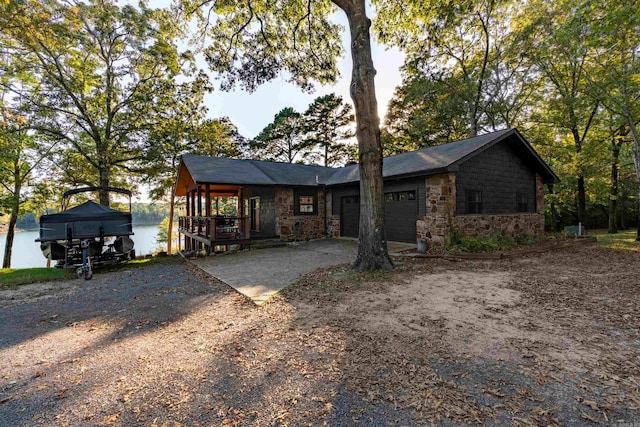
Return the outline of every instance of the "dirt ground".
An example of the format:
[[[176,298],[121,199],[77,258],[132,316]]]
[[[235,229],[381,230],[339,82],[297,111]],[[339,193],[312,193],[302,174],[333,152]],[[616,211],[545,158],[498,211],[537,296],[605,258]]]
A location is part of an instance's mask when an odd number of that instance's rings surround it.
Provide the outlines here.
[[[282,425],[378,426],[395,425],[640,425],[640,253],[602,250],[587,244],[569,244],[566,248],[491,261],[407,259],[394,272],[356,275],[342,267],[315,271],[260,308],[228,288],[181,261],[96,276],[92,279],[32,285],[0,292],[0,425],[54,425],[153,426]]]

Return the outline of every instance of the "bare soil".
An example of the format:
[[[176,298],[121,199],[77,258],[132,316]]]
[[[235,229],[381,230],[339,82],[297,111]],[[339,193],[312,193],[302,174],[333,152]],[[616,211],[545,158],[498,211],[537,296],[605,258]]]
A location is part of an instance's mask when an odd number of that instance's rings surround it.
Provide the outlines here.
[[[640,422],[640,253],[612,251],[570,242],[560,250],[541,245],[539,253],[514,251],[514,256],[499,260],[406,259],[394,272],[355,275],[343,267],[318,270],[259,308],[231,289],[182,261],[94,276],[94,279],[32,285],[0,292],[0,425],[208,426],[227,425],[363,425],[632,425]]]

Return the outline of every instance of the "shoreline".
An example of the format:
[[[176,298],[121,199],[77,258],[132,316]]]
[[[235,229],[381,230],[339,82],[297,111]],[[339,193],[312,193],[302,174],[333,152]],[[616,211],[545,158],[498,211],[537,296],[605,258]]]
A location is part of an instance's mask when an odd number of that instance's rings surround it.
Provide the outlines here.
[[[154,226],[159,227],[160,223],[155,224],[151,223],[137,223],[132,225],[134,226],[132,227],[149,227]],[[28,232],[38,232],[40,228],[36,228],[24,229],[16,228],[15,233]],[[5,224],[0,222],[0,235],[4,235],[7,234],[8,228],[9,227]]]

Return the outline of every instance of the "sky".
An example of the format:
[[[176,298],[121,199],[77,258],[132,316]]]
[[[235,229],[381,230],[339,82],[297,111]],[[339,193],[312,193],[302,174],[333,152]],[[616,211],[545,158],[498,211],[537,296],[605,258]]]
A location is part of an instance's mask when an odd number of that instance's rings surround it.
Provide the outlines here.
[[[341,77],[333,86],[324,86],[316,84],[316,91],[310,94],[301,91],[297,86],[287,83],[282,76],[261,86],[252,93],[238,89],[231,92],[224,92],[217,89],[217,83],[212,79],[216,90],[206,96],[205,103],[210,118],[229,117],[244,137],[253,138],[265,127],[273,121],[275,115],[284,107],[291,107],[300,112],[304,112],[312,101],[317,97],[334,92],[347,101],[351,102],[349,91],[352,63],[349,48],[350,40],[346,17],[341,10],[335,16],[335,21],[344,27],[343,44],[345,56],[337,61]],[[375,80],[379,114],[382,122],[388,105],[396,86],[402,83],[399,69],[404,61],[404,55],[396,49],[388,49],[372,40],[372,51],[374,66],[377,72]],[[150,0],[149,7],[167,7],[169,3],[167,0]],[[208,71],[205,61],[198,66]]]

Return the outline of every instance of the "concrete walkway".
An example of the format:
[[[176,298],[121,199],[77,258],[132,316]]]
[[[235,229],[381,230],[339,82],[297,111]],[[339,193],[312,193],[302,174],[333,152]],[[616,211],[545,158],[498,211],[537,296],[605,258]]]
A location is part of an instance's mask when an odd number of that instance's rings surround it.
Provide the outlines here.
[[[294,282],[301,276],[319,268],[354,262],[357,252],[357,244],[356,240],[330,239],[323,239],[292,244],[282,247],[244,251],[215,256],[194,260],[193,263],[209,274],[222,281],[251,298],[256,304],[260,305],[275,293]]]

